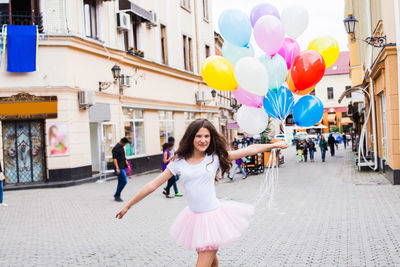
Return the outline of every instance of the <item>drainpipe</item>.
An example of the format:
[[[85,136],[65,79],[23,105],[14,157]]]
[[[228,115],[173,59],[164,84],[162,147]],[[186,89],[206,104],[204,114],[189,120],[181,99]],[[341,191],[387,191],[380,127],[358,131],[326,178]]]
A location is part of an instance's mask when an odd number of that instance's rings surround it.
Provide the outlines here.
[[[370,82],[370,87],[371,91],[370,100],[372,112],[372,122],[374,145],[374,165],[373,170],[377,170],[378,168],[378,164],[377,153],[378,155],[377,146],[376,120],[375,107],[374,90],[373,81],[371,77],[371,70],[373,53],[372,52],[373,47],[369,44],[369,60],[368,69],[370,76],[369,80]],[[370,36],[372,36],[371,21],[371,2],[372,1],[368,0],[367,9],[367,18],[368,32]]]
[[[397,68],[398,88],[398,99],[399,117],[399,135],[400,133],[400,24],[399,5],[398,0],[394,0],[395,17],[396,35],[396,40],[397,60]]]

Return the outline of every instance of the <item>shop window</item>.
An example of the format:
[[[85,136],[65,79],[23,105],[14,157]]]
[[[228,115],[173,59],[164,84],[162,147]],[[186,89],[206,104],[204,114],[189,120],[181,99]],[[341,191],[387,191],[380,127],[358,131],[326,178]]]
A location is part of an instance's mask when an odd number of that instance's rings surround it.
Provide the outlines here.
[[[124,136],[128,138],[131,142],[131,145],[127,144],[125,148],[126,150],[126,156],[129,157],[129,156],[145,154],[145,138],[144,125],[143,110],[139,109],[127,108],[123,108],[124,122]]]
[[[328,87],[327,90],[327,98],[329,99],[333,99],[334,98],[334,94],[333,87]]]
[[[187,128],[188,127],[190,123],[196,119],[197,113],[195,112],[184,112],[185,128]]]
[[[84,0],[84,15],[85,35],[88,37],[92,38],[96,38],[97,36],[96,16],[96,0]]]
[[[160,23],[161,33],[161,49],[162,63],[167,65],[168,63],[167,45],[166,28],[167,27],[161,24]]]
[[[160,144],[161,148],[163,144],[167,142],[169,137],[173,137],[174,135],[174,115],[172,111],[159,111],[159,126],[160,140]]]

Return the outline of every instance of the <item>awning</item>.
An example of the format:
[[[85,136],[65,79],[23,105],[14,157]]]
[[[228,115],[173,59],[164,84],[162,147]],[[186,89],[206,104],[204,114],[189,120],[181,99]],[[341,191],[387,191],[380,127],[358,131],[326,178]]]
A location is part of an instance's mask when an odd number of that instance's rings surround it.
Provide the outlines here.
[[[343,117],[341,121],[341,124],[350,124],[354,122],[348,117]]]
[[[149,21],[150,23],[153,19],[153,15],[152,12],[148,11],[137,5],[132,1],[134,0],[129,0],[130,4],[131,2],[130,9],[122,10],[119,11],[123,11],[132,15],[135,15],[139,17],[145,21]]]
[[[327,118],[329,122],[335,122],[336,120],[336,114],[328,114],[328,118]]]

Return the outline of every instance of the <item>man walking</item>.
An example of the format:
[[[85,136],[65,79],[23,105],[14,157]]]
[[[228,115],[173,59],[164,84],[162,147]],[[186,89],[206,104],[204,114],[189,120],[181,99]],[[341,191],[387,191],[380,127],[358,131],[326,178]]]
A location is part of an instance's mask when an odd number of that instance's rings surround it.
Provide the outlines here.
[[[328,140],[328,144],[330,148],[331,157],[332,156],[336,155],[335,154],[335,145],[336,141],[332,134],[330,134]]]
[[[128,139],[124,136],[114,147],[112,150],[112,154],[115,171],[118,177],[118,183],[117,187],[116,192],[114,195],[115,201],[120,202],[124,201],[120,198],[120,196],[122,191],[126,185],[127,181],[126,168],[130,168],[125,156],[125,152],[124,148],[127,143],[130,143]]]
[[[347,137],[345,133],[343,133],[342,138],[344,146],[344,149],[346,149],[347,145]]]

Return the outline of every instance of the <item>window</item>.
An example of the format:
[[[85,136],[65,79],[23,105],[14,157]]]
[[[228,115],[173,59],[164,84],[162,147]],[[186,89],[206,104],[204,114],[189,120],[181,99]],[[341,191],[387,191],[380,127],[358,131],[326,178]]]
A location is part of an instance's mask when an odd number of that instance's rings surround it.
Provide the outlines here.
[[[96,18],[96,0],[84,0],[84,15],[85,35],[88,37],[95,38],[97,37]]]
[[[347,94],[346,93],[346,98],[351,98],[352,94],[351,96],[351,93]],[[347,90],[351,88],[351,86],[345,86],[345,90]]]
[[[182,7],[188,10],[189,11],[191,10],[190,1],[192,0],[181,0],[181,7]]]
[[[128,139],[131,143],[129,148],[129,144],[125,147],[126,151],[126,157],[136,155],[145,154],[145,140],[144,125],[143,110],[130,108],[123,108],[124,122],[124,134]]]
[[[193,72],[193,64],[192,57],[193,59],[192,50],[192,39],[189,37],[185,35],[183,35],[183,49],[184,69],[189,71]]]
[[[187,128],[191,122],[195,120],[196,119],[196,115],[198,115],[194,112],[184,112],[185,128]]]
[[[159,111],[159,118],[160,138],[160,144],[161,146],[165,143],[167,142],[169,137],[173,137],[174,135],[174,119],[173,112],[171,111]],[[162,149],[161,147],[159,148]]]
[[[207,59],[210,55],[210,46],[209,45],[205,45],[205,56]]]
[[[203,8],[203,18],[207,20],[207,22],[209,18],[208,9],[208,0],[202,0]]]
[[[125,50],[128,51],[130,47],[131,48],[134,48],[136,51],[138,48],[138,26],[140,22],[139,21],[137,17],[133,17],[135,18],[131,19],[131,31],[125,31],[124,34],[124,38]]]
[[[39,32],[43,33],[43,18],[40,11],[40,0],[0,0],[0,25],[6,24],[11,25],[37,25]],[[0,33],[2,30],[0,28]]]
[[[333,99],[334,97],[333,87],[328,87],[327,90],[327,95],[328,99]]]
[[[315,96],[315,88],[310,92],[310,96],[311,95]]]
[[[166,30],[166,26],[160,24],[161,34],[161,49],[162,63],[167,65],[168,63],[167,47]]]

